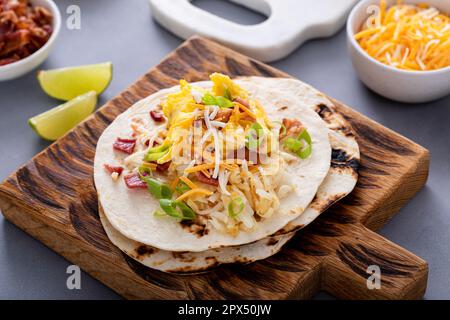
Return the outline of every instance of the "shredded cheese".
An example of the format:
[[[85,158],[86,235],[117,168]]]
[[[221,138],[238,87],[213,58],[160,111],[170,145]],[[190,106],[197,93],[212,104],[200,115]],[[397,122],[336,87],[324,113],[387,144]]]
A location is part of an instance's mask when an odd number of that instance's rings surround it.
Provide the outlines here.
[[[158,164],[171,161],[165,181],[175,193],[174,201],[183,201],[198,215],[208,215],[208,221],[216,228],[231,235],[236,235],[240,229],[248,231],[255,227],[259,219],[255,219],[254,214],[265,219],[276,212],[280,204],[279,197],[288,195],[293,189],[287,184],[281,185],[285,172],[280,170],[280,161],[285,162],[284,158],[279,158],[279,150],[270,149],[269,156],[271,164],[263,167],[245,159],[245,146],[251,124],[257,123],[263,128],[267,146],[272,140],[271,130],[274,126],[260,103],[250,97],[249,93],[235,83],[227,76],[215,73],[210,77],[214,84],[210,91],[199,87],[192,87],[185,80],[180,80],[180,90],[165,97],[160,103],[166,122],[152,129],[146,129],[147,122],[134,121],[132,127],[139,140],[137,152],[125,159],[124,165],[129,169],[136,171],[144,167],[155,171]],[[222,110],[219,106],[202,103],[206,93],[232,101],[246,100],[245,104],[233,102],[232,109]],[[405,51],[410,49],[406,46],[398,47],[392,52],[395,46],[391,44],[384,44],[377,49],[380,55],[395,59],[403,59]],[[430,43],[413,52],[424,61],[435,58],[436,46],[441,44],[436,38],[430,38]],[[145,161],[145,155],[156,143],[161,146],[167,146],[167,152],[154,163]],[[227,207],[236,196],[243,199],[244,207],[236,217],[231,217]],[[190,174],[200,173],[209,178],[217,179],[218,186],[208,186],[202,182],[202,177]],[[381,36],[376,32],[366,32],[372,42],[376,43]],[[185,193],[178,187],[181,181],[189,188]],[[216,119],[221,111],[227,111],[226,118]],[[436,12],[428,11],[425,16],[436,18]],[[411,32],[413,37],[419,37],[423,32]],[[401,31],[393,26],[382,29]],[[444,28],[439,32],[444,33],[450,31]],[[117,179],[118,174],[113,174],[111,179]],[[403,36],[398,32],[399,39]]]
[[[237,102],[234,102],[235,104],[236,105],[246,113],[253,118],[256,119],[257,117],[250,109],[243,105]]]
[[[210,174],[207,170],[202,170],[199,172],[202,172],[206,177],[210,178],[211,175]]]
[[[213,106],[213,110],[209,116],[209,120],[214,120],[216,117],[218,113],[219,109],[219,107],[217,106]]]
[[[157,169],[157,164],[148,162],[144,162],[143,161],[142,166],[149,169],[153,171]]]
[[[219,179],[218,177],[219,185],[219,186],[223,194],[230,196],[231,195],[228,191],[226,187],[228,183],[229,175],[230,177],[230,172],[229,172],[225,170],[221,170],[219,174]]]
[[[113,172],[111,175],[111,177],[113,181],[117,181],[119,176],[119,173],[117,172]]]
[[[210,109],[209,107],[205,109],[204,114],[204,118],[205,124],[207,128],[211,133],[214,139],[214,143],[215,163],[214,168],[213,177],[215,180],[218,176],[220,167],[221,151],[219,139],[217,129],[211,125],[210,114]]]
[[[174,190],[177,186],[180,180],[180,177],[177,177],[177,179],[176,177],[170,185],[171,189]]]
[[[177,198],[176,201],[181,201],[185,199],[194,195],[204,195],[209,196],[213,194],[214,193],[210,191],[205,189],[200,188],[196,188],[188,191]]]
[[[218,121],[212,121],[210,122],[212,126],[216,127],[223,128],[226,126],[226,123],[225,123]]]
[[[182,181],[192,189],[196,189],[198,188],[196,184],[191,181],[188,177],[183,176],[181,177],[180,178],[181,182]]]
[[[188,173],[192,173],[206,170],[215,168],[216,163],[209,163],[207,164],[203,164],[199,165],[189,168],[185,169],[185,172]],[[229,170],[234,170],[237,168],[227,163],[222,161],[222,162],[219,163],[219,166]]]
[[[375,24],[372,23],[373,17],[369,18],[360,32],[356,34],[355,38],[363,49],[372,57],[387,65],[405,70],[422,71],[436,70],[450,66],[450,17],[436,9],[423,4],[416,6],[404,4],[399,0],[398,4],[386,9],[386,0],[380,0],[380,15]]]
[[[190,128],[194,119],[194,117],[190,117],[190,118],[185,119],[178,122],[172,125],[172,128],[177,127]]]

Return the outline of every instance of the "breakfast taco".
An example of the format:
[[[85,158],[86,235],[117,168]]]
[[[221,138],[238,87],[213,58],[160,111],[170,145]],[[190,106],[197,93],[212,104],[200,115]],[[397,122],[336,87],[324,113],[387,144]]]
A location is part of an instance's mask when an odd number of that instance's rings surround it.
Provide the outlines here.
[[[272,88],[277,90],[279,95],[291,95],[300,101],[305,106],[313,110],[325,121],[326,125],[329,129],[329,139],[332,150],[331,163],[327,176],[319,188],[313,201],[304,213],[276,233],[281,234],[292,232],[300,229],[306,226],[332,205],[348,195],[354,188],[358,180],[358,174],[360,159],[360,153],[358,144],[353,129],[347,120],[337,111],[333,102],[322,93],[310,86],[296,79],[282,78],[246,77],[240,81],[244,88],[247,83],[260,86],[263,88]]]
[[[250,78],[242,78],[237,82],[244,88],[252,88],[252,94],[267,91],[279,97],[292,96],[321,116],[329,129],[329,139],[333,150],[330,170],[309,207],[297,218],[278,231],[275,235],[245,245],[224,247],[198,252],[174,252],[158,249],[127,238],[114,228],[108,220],[100,207],[100,217],[108,236],[114,244],[131,257],[149,267],[167,272],[188,273],[204,271],[222,264],[239,263],[247,263],[266,258],[278,252],[294,235],[293,231],[297,230],[307,225],[331,205],[352,191],[357,181],[357,169],[359,161],[359,149],[351,128],[347,122],[335,109],[334,104],[322,94],[311,87],[297,80],[252,77]],[[279,107],[284,109],[285,105],[281,103],[274,103]]]
[[[250,81],[232,81],[228,76],[213,74],[210,81],[190,84],[182,80],[180,86],[161,91],[137,103],[117,118],[104,132],[98,142],[95,159],[94,178],[102,210],[113,228],[129,239],[161,250],[199,252],[211,249],[248,244],[272,235],[299,217],[311,203],[330,168],[332,152],[327,124],[317,113],[293,95],[281,94],[276,89],[255,84]]]

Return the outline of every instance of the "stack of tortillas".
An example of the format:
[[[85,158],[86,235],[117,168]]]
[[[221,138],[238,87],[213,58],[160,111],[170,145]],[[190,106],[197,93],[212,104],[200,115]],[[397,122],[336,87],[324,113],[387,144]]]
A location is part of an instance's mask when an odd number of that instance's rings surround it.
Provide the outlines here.
[[[199,226],[156,217],[151,213],[157,209],[157,204],[147,192],[130,190],[124,184],[113,180],[103,165],[117,158],[117,153],[111,148],[112,143],[129,125],[131,119],[140,115],[148,115],[168,94],[178,91],[179,87],[163,90],[138,102],[118,117],[105,131],[98,142],[95,159],[94,178],[99,200],[99,211],[102,224],[111,242],[127,255],[150,268],[173,273],[188,273],[203,272],[223,264],[240,263],[248,263],[267,258],[277,253],[293,237],[333,204],[349,194],[355,186],[358,178],[359,150],[352,128],[342,115],[337,112],[333,103],[317,90],[297,80],[272,78],[249,77],[239,79],[235,81],[263,104],[270,120],[281,120],[285,118],[299,117],[310,133],[314,144],[313,152],[310,158],[297,167],[290,168],[291,175],[297,175],[298,191],[281,200],[280,207],[287,210],[288,214],[275,214],[256,226],[253,230],[232,235],[219,232],[207,223]],[[208,88],[212,86],[211,82],[199,82],[192,85]]]

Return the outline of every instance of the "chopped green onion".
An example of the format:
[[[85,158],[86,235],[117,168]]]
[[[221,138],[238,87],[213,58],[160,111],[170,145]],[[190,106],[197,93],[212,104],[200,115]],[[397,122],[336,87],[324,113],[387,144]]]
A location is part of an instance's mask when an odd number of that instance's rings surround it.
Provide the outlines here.
[[[294,138],[290,137],[285,140],[284,145],[287,149],[295,153],[302,148],[303,145],[301,141]]]
[[[181,212],[177,210],[176,202],[172,200],[168,199],[160,199],[159,202],[162,209],[166,214],[170,216],[175,218],[182,219],[183,217],[182,213]]]
[[[225,97],[220,96],[216,97],[209,93],[207,93],[203,96],[202,101],[205,105],[216,105],[222,108],[231,108],[234,106],[233,102]]]
[[[224,97],[217,97],[217,105],[222,108],[232,108],[234,106],[233,102],[228,99]]]
[[[228,205],[228,213],[231,218],[235,218],[236,217],[243,212],[243,211],[245,207],[243,199],[241,197],[237,197],[233,199],[232,199]]]
[[[312,151],[312,141],[311,137],[307,131],[306,129],[303,129],[301,133],[295,138],[289,137],[291,138],[286,139],[284,143],[284,147],[295,154],[302,159],[306,159],[307,158],[311,155]]]
[[[145,176],[141,176],[140,178],[146,183],[149,191],[155,198],[160,199],[169,199],[172,197],[173,193],[170,187],[167,185],[161,182],[156,179]]]
[[[187,184],[182,181],[180,181],[177,185],[175,189],[178,193],[182,194],[190,190],[191,189]]]
[[[161,217],[166,216],[166,214],[163,210],[159,209],[158,209],[154,211],[153,215],[156,217]]]
[[[153,162],[158,160],[167,154],[169,150],[165,150],[167,151],[156,153],[147,153],[144,158],[144,161],[149,162]]]
[[[312,151],[312,141],[311,137],[305,128],[300,134],[298,137],[299,140],[303,142],[304,146],[299,152],[298,155],[301,157],[299,158],[305,159],[309,157],[311,155]]]
[[[151,169],[145,166],[142,165],[138,167],[138,172],[140,176],[144,176],[144,174],[148,174],[152,175],[153,174]]]
[[[225,92],[224,97],[229,100],[231,101],[233,100],[229,89],[225,89]]]
[[[258,123],[256,122],[251,125],[247,138],[246,145],[249,150],[256,150],[261,144],[263,140],[262,138],[264,134],[264,130],[262,126]]]
[[[195,219],[195,212],[187,205],[184,202],[171,200],[169,199],[160,199],[159,202],[162,209],[166,214],[172,217],[183,220],[191,220]],[[181,210],[176,210],[179,208]]]
[[[147,153],[144,158],[144,161],[149,162],[157,161],[159,159],[165,155],[166,155],[170,148],[170,144],[163,144],[163,145],[151,148],[147,151]]]
[[[187,204],[181,201],[176,202],[176,203],[183,215],[183,220],[191,220],[195,219],[196,214],[195,213]]]
[[[207,93],[203,96],[202,101],[205,105],[214,105],[216,103],[216,99],[212,94],[208,93]]]
[[[155,147],[153,147],[148,150],[148,153],[158,153],[163,152],[169,149],[170,148],[170,144],[165,144]]]

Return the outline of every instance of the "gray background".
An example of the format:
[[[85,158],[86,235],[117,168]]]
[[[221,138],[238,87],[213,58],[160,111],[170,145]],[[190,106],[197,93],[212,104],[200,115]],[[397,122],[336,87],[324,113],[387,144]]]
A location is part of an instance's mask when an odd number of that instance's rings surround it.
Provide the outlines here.
[[[427,186],[381,231],[383,235],[427,260],[430,268],[426,299],[450,299],[450,249],[450,217],[448,213],[450,206],[450,125],[450,96],[434,103],[419,105],[406,105],[389,101],[367,90],[359,81],[353,70],[346,51],[345,34],[342,30],[332,38],[308,42],[289,57],[272,65],[311,84],[326,93],[346,103],[364,114],[426,147],[431,151],[432,161],[430,176]],[[82,30],[70,31],[64,28],[55,49],[42,68],[51,68],[108,61],[112,61],[114,65],[114,77],[110,86],[102,96],[99,105],[116,95],[180,44],[180,40],[159,27],[151,18],[149,6],[146,0],[69,0],[57,1],[64,18],[67,5],[79,4],[82,12]],[[0,298],[13,299],[92,299],[119,299],[115,293],[86,274],[82,275],[82,290],[66,290],[66,268],[70,263],[8,222],[0,217]],[[34,72],[19,79],[7,82],[0,82],[0,176],[1,180],[45,147],[47,143],[39,139],[27,125],[27,119],[50,108],[60,102],[47,97],[40,89]],[[259,15],[218,0],[196,0],[197,5],[229,19],[245,24],[257,23],[265,19]],[[320,294],[317,298],[330,298],[325,294]]]

